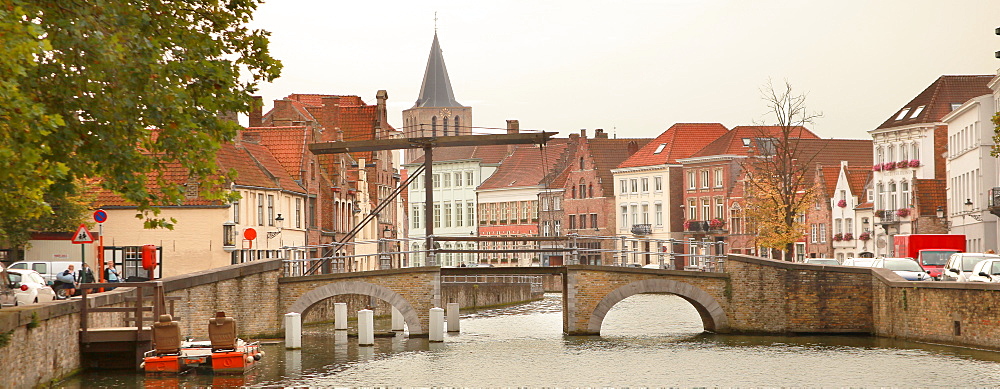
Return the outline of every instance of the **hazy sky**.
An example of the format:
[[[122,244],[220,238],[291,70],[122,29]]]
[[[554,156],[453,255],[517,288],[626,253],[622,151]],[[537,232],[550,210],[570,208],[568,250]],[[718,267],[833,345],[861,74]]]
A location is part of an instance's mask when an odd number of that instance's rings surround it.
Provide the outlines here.
[[[676,122],[719,122],[730,128],[756,122],[773,123],[759,92],[769,78],[780,84],[787,79],[797,91],[808,93],[807,106],[823,115],[811,129],[823,137],[862,138],[942,74],[996,74],[1000,61],[993,56],[1000,48],[1000,37],[993,32],[1000,24],[1000,0],[848,0],[826,1],[785,0],[537,1],[372,1],[272,0],[260,6],[252,26],[272,31],[271,52],[284,63],[283,76],[260,88],[268,110],[272,101],[293,93],[356,95],[373,104],[377,89],[389,91],[389,123],[401,129],[401,111],[411,107],[417,98],[433,35],[435,11],[439,37],[457,101],[473,108],[473,126],[503,128],[507,119],[518,119],[522,129],[570,132],[602,128],[621,137],[654,137]]]

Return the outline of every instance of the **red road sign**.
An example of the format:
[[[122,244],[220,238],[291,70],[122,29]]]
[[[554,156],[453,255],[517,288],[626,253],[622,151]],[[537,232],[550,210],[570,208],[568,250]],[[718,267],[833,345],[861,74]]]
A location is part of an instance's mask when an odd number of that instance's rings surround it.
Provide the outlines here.
[[[72,238],[72,243],[77,244],[93,243],[95,239],[83,223],[80,226],[74,235],[73,240]]]
[[[102,209],[99,209],[94,212],[93,216],[94,220],[98,223],[102,223],[106,221],[108,216],[106,212]]]
[[[251,228],[247,228],[244,232],[244,238],[248,240],[254,240],[257,236],[255,229]]]

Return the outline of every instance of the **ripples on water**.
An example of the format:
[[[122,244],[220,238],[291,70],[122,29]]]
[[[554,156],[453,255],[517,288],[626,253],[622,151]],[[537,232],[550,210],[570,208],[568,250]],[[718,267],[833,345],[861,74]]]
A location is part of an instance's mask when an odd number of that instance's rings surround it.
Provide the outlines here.
[[[267,354],[261,366],[247,378],[225,378],[194,374],[175,379],[153,379],[125,373],[101,374],[90,373],[63,383],[70,387],[285,386],[399,386],[529,387],[714,386],[736,387],[759,386],[832,387],[859,386],[921,387],[936,386],[980,387],[1000,385],[1000,353],[912,343],[879,338],[836,336],[808,336],[794,337],[718,335],[702,333],[701,319],[690,303],[671,295],[636,295],[622,301],[606,315],[601,336],[570,337],[562,335],[561,298],[555,294],[535,303],[463,314],[460,334],[447,334],[444,343],[428,343],[425,339],[377,338],[375,347],[356,347],[356,340],[334,332],[331,325],[305,327],[302,351],[284,351],[280,345],[264,347]]]

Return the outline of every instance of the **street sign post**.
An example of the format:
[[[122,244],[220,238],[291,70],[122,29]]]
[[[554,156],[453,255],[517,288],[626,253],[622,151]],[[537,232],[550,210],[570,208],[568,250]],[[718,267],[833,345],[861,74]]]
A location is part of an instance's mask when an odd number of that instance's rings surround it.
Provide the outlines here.
[[[81,224],[75,234],[71,242],[75,244],[80,244],[93,243],[95,239],[89,231],[84,224]]]

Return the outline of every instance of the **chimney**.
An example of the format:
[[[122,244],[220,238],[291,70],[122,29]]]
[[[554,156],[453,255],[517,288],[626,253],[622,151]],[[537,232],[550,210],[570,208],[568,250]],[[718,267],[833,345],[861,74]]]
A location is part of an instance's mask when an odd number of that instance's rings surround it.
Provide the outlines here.
[[[633,155],[634,153],[638,151],[639,147],[636,141],[630,141],[627,145],[627,151],[629,155]]]
[[[224,112],[220,112],[216,115],[219,119],[232,122],[238,124],[238,115],[236,112],[230,111],[226,111]]]
[[[262,113],[263,105],[261,96],[252,96],[252,100],[250,109],[249,114],[249,127],[259,127],[263,126]]]
[[[388,130],[386,102],[388,98],[387,90],[378,90],[376,94],[376,137],[379,138],[388,138],[387,133]]]
[[[322,99],[322,107],[321,112],[317,118],[321,126],[325,128],[327,132],[334,133],[339,132],[340,106],[340,96],[324,96]],[[339,139],[326,139],[328,141]]]
[[[582,129],[581,128],[580,133],[581,138],[585,138],[587,137],[586,133],[586,129]]]
[[[595,132],[595,138],[606,139],[608,139],[608,134],[603,131],[605,130],[601,129],[596,129]]]
[[[292,119],[292,112],[294,108],[292,106],[292,101],[287,99],[283,99],[279,100],[274,100],[274,107],[271,119],[271,126],[290,126]]]
[[[507,125],[506,132],[508,134],[515,134],[519,133],[519,121],[517,120],[506,120]]]

